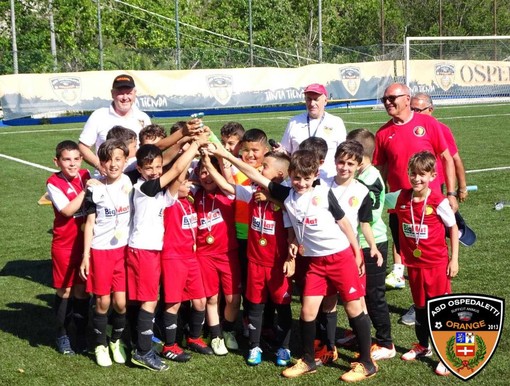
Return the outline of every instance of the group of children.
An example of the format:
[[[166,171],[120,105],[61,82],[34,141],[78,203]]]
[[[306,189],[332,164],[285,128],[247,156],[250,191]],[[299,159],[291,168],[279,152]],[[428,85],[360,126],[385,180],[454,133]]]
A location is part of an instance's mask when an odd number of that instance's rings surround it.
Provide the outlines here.
[[[94,295],[93,325],[96,361],[102,367],[127,361],[121,338],[129,318],[134,349],[130,357],[133,364],[160,372],[169,368],[160,357],[185,363],[191,356],[180,347],[177,337],[180,304],[191,305],[187,323],[186,347],[202,354],[224,355],[239,348],[234,331],[242,300],[244,322],[249,343],[246,364],[256,366],[262,361],[261,333],[277,311],[275,330],[276,365],[286,367],[281,374],[289,379],[317,371],[318,366],[338,359],[337,344],[358,343],[359,355],[340,379],[352,383],[374,376],[378,370],[376,361],[396,356],[384,286],[388,244],[382,214],[385,190],[381,175],[370,162],[374,147],[374,135],[365,129],[353,130],[335,152],[336,176],[329,180],[319,179],[319,167],[326,158],[327,144],[321,138],[309,137],[292,156],[271,150],[266,134],[260,129],[245,130],[239,123],[230,122],[221,128],[222,146],[209,142],[210,131],[197,119],[174,125],[168,138],[161,127],[152,124],[141,131],[139,150],[127,148],[133,137],[129,129],[117,128],[97,152],[104,175],[92,180],[87,170],[80,169],[82,159],[76,144],[67,140],[57,145],[55,163],[61,169],[47,180],[48,191],[55,211],[54,236],[52,246],[54,285],[57,290],[55,308],[58,323],[57,348],[64,354],[87,351],[86,332],[88,320],[89,293]],[[431,194],[427,184],[435,177],[434,157],[424,151],[409,161],[409,176],[413,189],[401,193],[396,208],[402,224],[401,242],[410,277],[411,288],[417,309],[424,309],[426,299],[449,291],[449,278],[457,274],[458,242],[454,214],[438,193]],[[299,324],[303,356],[292,367],[289,345],[292,320],[291,299],[297,291],[301,296]],[[407,361],[431,354],[423,311],[415,328],[419,343],[401,358]],[[342,302],[352,331],[336,342],[337,298]],[[152,348],[154,321],[158,307],[162,310],[164,346],[159,354]],[[448,256],[442,223],[451,228],[452,260]],[[77,334],[73,350],[66,329],[74,316]],[[202,340],[204,320],[210,335],[210,347]],[[113,326],[108,344],[106,332],[108,322]],[[372,324],[376,332],[374,345],[371,336]],[[437,373],[445,375],[447,370],[438,366]]]

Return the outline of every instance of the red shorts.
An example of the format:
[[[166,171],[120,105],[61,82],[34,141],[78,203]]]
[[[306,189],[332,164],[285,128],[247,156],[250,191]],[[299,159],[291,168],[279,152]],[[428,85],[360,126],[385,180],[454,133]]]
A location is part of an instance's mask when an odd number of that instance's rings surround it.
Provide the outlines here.
[[[418,268],[408,267],[408,278],[414,304],[418,308],[425,308],[427,300],[437,296],[445,295],[451,293],[451,285],[450,280],[447,275],[447,265],[429,268]]]
[[[91,248],[89,275],[87,279],[86,288],[87,292],[100,296],[104,295],[108,295],[112,292],[126,292],[126,262],[127,246],[109,250],[98,250]]]
[[[303,291],[303,296],[325,296],[334,294],[333,289],[339,294],[342,301],[346,302],[358,299],[364,295],[365,291],[360,280],[352,249],[350,247],[333,255],[318,257],[304,257],[310,261],[305,277],[305,283]]]
[[[161,252],[154,250],[147,250],[128,247],[127,256],[127,296],[128,300],[145,302],[158,300],[158,292],[161,273]]]
[[[241,294],[241,279],[239,259],[237,249],[235,249],[223,254],[217,255],[199,256],[199,260],[202,272],[202,275],[206,297],[210,297],[218,294],[221,286],[223,294],[226,295]]]
[[[52,260],[53,286],[58,289],[63,288],[69,288],[81,284],[86,284],[79,276],[79,270],[82,260],[83,249],[76,250],[74,249],[64,249],[52,248],[51,252]]]
[[[290,304],[291,300],[292,288],[291,279],[286,277],[283,273],[283,266],[279,264],[273,267],[267,267],[248,261],[247,272],[247,277],[246,298],[251,302],[257,304],[266,303],[269,296],[274,304]]]
[[[162,275],[162,285],[165,303],[179,303],[187,300],[204,298],[205,294],[200,265],[197,258],[194,257],[189,259],[162,259],[161,263]]]

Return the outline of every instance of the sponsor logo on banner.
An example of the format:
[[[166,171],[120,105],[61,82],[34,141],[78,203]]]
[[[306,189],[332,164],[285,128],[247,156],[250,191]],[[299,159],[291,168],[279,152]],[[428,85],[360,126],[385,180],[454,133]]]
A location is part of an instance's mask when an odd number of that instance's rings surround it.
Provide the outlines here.
[[[225,105],[229,102],[232,96],[232,77],[227,75],[210,75],[208,79],[209,90],[214,97],[220,104]]]
[[[81,80],[79,77],[65,76],[50,78],[50,82],[54,93],[58,98],[62,102],[66,103],[67,105],[72,106],[79,102],[81,97]]]
[[[354,67],[350,66],[348,67],[344,67],[340,69],[340,77],[345,88],[351,96],[354,96],[358,91],[360,84],[361,75],[360,74],[360,67]]]
[[[452,87],[454,83],[455,73],[455,65],[446,63],[435,64],[435,78],[439,85],[444,91],[448,91]]]
[[[447,368],[455,375],[461,379],[466,381],[478,374],[487,364],[494,353],[500,340],[504,319],[504,299],[486,295],[472,294],[457,294],[437,297],[427,301],[428,325],[435,350]]]

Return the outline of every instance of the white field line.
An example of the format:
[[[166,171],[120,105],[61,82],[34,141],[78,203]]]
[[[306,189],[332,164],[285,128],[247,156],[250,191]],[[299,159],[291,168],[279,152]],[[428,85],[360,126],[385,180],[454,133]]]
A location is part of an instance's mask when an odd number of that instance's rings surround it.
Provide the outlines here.
[[[502,167],[496,167],[492,168],[482,169],[469,170],[465,172],[466,174],[469,173],[475,173],[484,172],[501,170],[505,170],[510,169],[510,166],[506,166]]]
[[[0,157],[5,158],[9,160],[24,164],[30,166],[48,171],[53,173],[58,172],[58,170],[34,163],[30,162],[17,158],[13,157],[3,154],[0,153]]]
[[[15,131],[4,131],[0,130],[0,135],[15,134],[29,134],[47,132],[53,132],[74,131],[79,131],[83,130],[82,126],[81,128],[77,128],[59,129],[55,129],[35,130]]]

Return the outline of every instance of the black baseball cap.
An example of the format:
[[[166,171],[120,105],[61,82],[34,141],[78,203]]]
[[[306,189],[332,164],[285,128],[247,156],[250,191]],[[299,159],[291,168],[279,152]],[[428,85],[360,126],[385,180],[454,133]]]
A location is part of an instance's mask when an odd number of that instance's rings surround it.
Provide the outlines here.
[[[122,87],[131,88],[135,88],[135,83],[133,79],[130,75],[125,74],[121,74],[121,75],[116,76],[113,82],[112,87],[113,89],[124,88]]]

